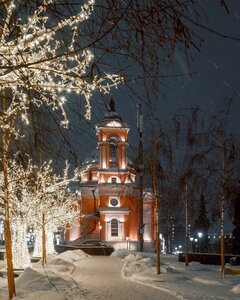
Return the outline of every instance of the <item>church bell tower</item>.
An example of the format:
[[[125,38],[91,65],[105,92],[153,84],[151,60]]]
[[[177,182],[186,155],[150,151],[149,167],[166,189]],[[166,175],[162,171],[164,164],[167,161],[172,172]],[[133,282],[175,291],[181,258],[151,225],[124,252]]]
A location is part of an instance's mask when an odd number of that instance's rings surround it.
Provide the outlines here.
[[[99,159],[98,182],[99,184],[106,183],[131,183],[135,182],[135,170],[129,166],[128,161],[127,155],[128,143],[128,137],[129,127],[124,123],[122,121],[121,117],[116,113],[113,99],[112,98],[109,104],[109,108],[107,113],[100,124],[96,126],[96,131],[98,138]]]
[[[124,247],[131,244],[131,249],[137,249],[139,241],[139,227],[140,221],[139,216],[140,194],[139,186],[135,183],[136,173],[133,165],[129,159],[127,154],[129,145],[128,140],[129,127],[123,122],[121,116],[116,112],[113,99],[111,99],[107,111],[102,120],[96,127],[97,143],[97,149],[90,154],[83,163],[81,169],[81,179],[80,188],[77,192],[79,198],[78,202],[80,207],[80,212],[79,223],[69,231],[69,235],[67,240],[73,241],[73,245],[78,245],[84,241],[95,240],[112,244],[115,248]],[[154,202],[150,197],[144,199],[144,209],[145,241],[152,241],[154,238]]]

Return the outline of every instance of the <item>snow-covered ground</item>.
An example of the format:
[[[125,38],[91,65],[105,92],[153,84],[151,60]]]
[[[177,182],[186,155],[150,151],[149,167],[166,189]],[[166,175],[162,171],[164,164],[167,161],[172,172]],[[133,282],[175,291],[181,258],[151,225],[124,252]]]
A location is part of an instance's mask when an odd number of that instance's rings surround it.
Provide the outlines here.
[[[124,250],[120,250],[112,255],[124,256],[125,262],[122,272],[124,277],[136,282],[164,291],[181,299],[240,299],[240,275],[226,275],[223,280],[220,277],[220,267],[211,265],[203,265],[197,262],[191,262],[187,268],[184,263],[178,261],[177,256],[161,254],[161,274],[157,275],[156,268],[156,255],[144,253],[135,253],[129,254]]]
[[[184,264],[177,261],[177,257],[170,255],[161,255],[161,274],[156,275],[156,255],[148,253],[140,253],[132,251],[123,250],[119,250],[113,253],[111,257],[94,256],[90,256],[79,250],[74,251],[68,251],[58,255],[53,255],[49,256],[45,268],[43,268],[40,262],[32,264],[32,268],[28,268],[16,279],[17,297],[13,299],[37,300],[90,299],[132,299],[192,299],[240,299],[240,275],[225,275],[224,279],[220,279],[220,266],[202,265],[194,261],[186,268]],[[0,277],[0,299],[8,299],[8,295],[6,278]],[[4,262],[0,261],[0,270],[5,268]]]

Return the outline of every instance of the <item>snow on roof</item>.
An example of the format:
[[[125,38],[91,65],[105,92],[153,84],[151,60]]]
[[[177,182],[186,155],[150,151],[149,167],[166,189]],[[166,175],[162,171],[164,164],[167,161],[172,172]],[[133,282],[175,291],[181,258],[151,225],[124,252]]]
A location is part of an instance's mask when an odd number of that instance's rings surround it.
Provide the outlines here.
[[[82,164],[84,165],[85,164],[89,164],[98,163],[99,161],[99,154],[97,149],[96,149],[92,151],[88,157],[87,155],[87,157]]]

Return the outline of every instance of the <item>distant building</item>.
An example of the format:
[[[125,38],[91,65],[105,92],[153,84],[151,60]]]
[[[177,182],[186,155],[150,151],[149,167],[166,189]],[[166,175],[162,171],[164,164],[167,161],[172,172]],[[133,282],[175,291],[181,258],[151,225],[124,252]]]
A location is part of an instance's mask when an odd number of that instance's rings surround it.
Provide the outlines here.
[[[81,172],[81,181],[80,188],[77,192],[78,201],[81,213],[78,223],[67,230],[66,236],[66,240],[76,244],[81,243],[85,240],[100,240],[112,244],[115,248],[128,247],[134,249],[138,249],[139,233],[139,213],[140,197],[139,188],[135,182],[136,176],[136,170],[127,156],[129,128],[115,110],[114,101],[110,100],[109,109],[100,124],[96,125],[97,143],[97,150],[92,152],[82,165]],[[144,235],[145,247],[154,240],[154,203],[150,192],[144,192],[143,211]]]

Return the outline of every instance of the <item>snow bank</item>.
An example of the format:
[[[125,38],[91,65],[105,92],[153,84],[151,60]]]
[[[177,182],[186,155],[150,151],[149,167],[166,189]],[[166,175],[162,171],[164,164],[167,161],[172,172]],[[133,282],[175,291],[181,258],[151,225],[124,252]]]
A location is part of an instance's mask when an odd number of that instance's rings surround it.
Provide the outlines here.
[[[111,253],[111,256],[115,256],[123,258],[127,256],[131,253],[136,253],[136,251],[132,250],[120,249],[118,249]]]
[[[76,261],[81,260],[89,259],[91,256],[87,254],[83,251],[79,249],[77,250],[69,250],[60,254],[57,256],[58,258],[72,263]]]
[[[161,269],[165,269],[165,272],[168,273],[181,273],[185,272],[185,267],[183,266],[178,266],[172,265],[168,264],[170,265],[163,265],[163,268]]]
[[[0,288],[1,288],[7,285],[7,280],[1,277],[0,278]]]
[[[64,252],[56,256],[52,256],[49,260],[47,264],[48,267],[55,266],[64,266],[68,268],[69,268],[74,265],[74,262],[81,260],[89,259],[91,257],[83,251],[81,250],[76,250],[72,251],[70,250],[65,252]],[[59,267],[58,270],[60,271]]]
[[[232,292],[236,294],[240,294],[240,284],[239,284],[235,286],[231,289],[231,293]]]
[[[220,270],[219,266],[203,265],[197,262],[192,262],[186,267],[184,263],[178,261],[176,257],[161,255],[161,262],[160,267],[161,273],[157,275],[156,260],[156,254],[153,254],[123,250],[115,251],[114,256],[118,256],[124,259],[124,265],[122,271],[122,277],[129,280],[163,291],[179,299],[239,299],[238,296],[234,298],[234,294],[240,295],[240,290],[239,279],[233,276],[229,276],[223,280],[220,279]]]
[[[6,266],[6,265],[5,261],[0,260],[0,270],[5,268]]]
[[[198,262],[192,261],[194,262],[190,262],[188,266],[188,270],[191,271],[208,271],[206,272],[212,271],[218,269],[219,271],[219,267],[218,266],[210,265],[204,265]]]
[[[176,257],[161,255],[161,274],[157,274],[156,265],[156,254],[138,252],[122,249],[114,252],[111,256],[119,256],[124,262],[122,270],[119,269],[123,278],[144,285],[154,288],[173,296],[177,299],[190,299],[194,300],[201,299],[219,299],[226,300],[230,299],[235,300],[239,299],[240,292],[239,275],[227,275],[224,279],[220,279],[220,271],[219,266],[202,265],[193,261],[187,268],[184,263],[178,261]],[[77,272],[81,272],[81,261],[85,268],[89,265],[87,260],[92,257],[81,250],[74,250],[65,252],[59,255],[51,255],[47,257],[47,263],[43,269],[40,262],[33,265],[33,269],[27,268],[16,281],[18,295],[15,299],[34,300],[43,300],[84,299],[85,291],[84,286],[77,282]],[[0,299],[7,300],[7,294],[6,279],[0,278]],[[99,263],[102,264],[102,271],[104,269],[107,259],[102,260],[99,256]],[[110,265],[112,260],[109,260]]]
[[[33,268],[26,268],[22,274],[16,279],[17,296],[16,299],[33,300],[55,300],[78,299],[83,299],[82,293],[85,290],[77,285],[72,275],[72,273],[75,268],[74,263],[81,260],[85,260],[90,258],[90,256],[81,250],[76,250],[72,251],[67,251],[58,255],[47,255],[47,263],[43,268],[41,262],[33,264]],[[2,300],[2,295],[1,293],[0,297]]]
[[[51,267],[51,268],[54,266],[62,266],[69,267],[73,266],[74,262],[81,260],[89,259],[91,256],[87,254],[83,251],[79,249],[77,250],[69,250],[60,254],[53,254],[47,255],[47,262],[46,266]],[[41,268],[42,265],[41,260],[33,265],[34,268]]]
[[[141,253],[134,253],[136,254],[130,253],[129,255],[125,257],[125,263],[122,271],[122,275],[125,277],[131,277],[133,274],[145,271],[146,270],[151,269],[155,264],[155,263],[154,259],[145,255]]]
[[[218,286],[222,286],[222,282],[221,284],[219,281],[207,279],[203,278],[195,277],[191,279],[194,280],[192,281],[198,282],[202,284],[209,285]]]
[[[43,290],[45,291],[50,289],[51,291],[52,287],[51,284],[50,284],[48,279],[46,276],[46,274],[42,274],[35,270],[30,268],[26,268],[22,274],[16,279],[16,286],[22,287],[20,288],[24,290],[39,291]]]

